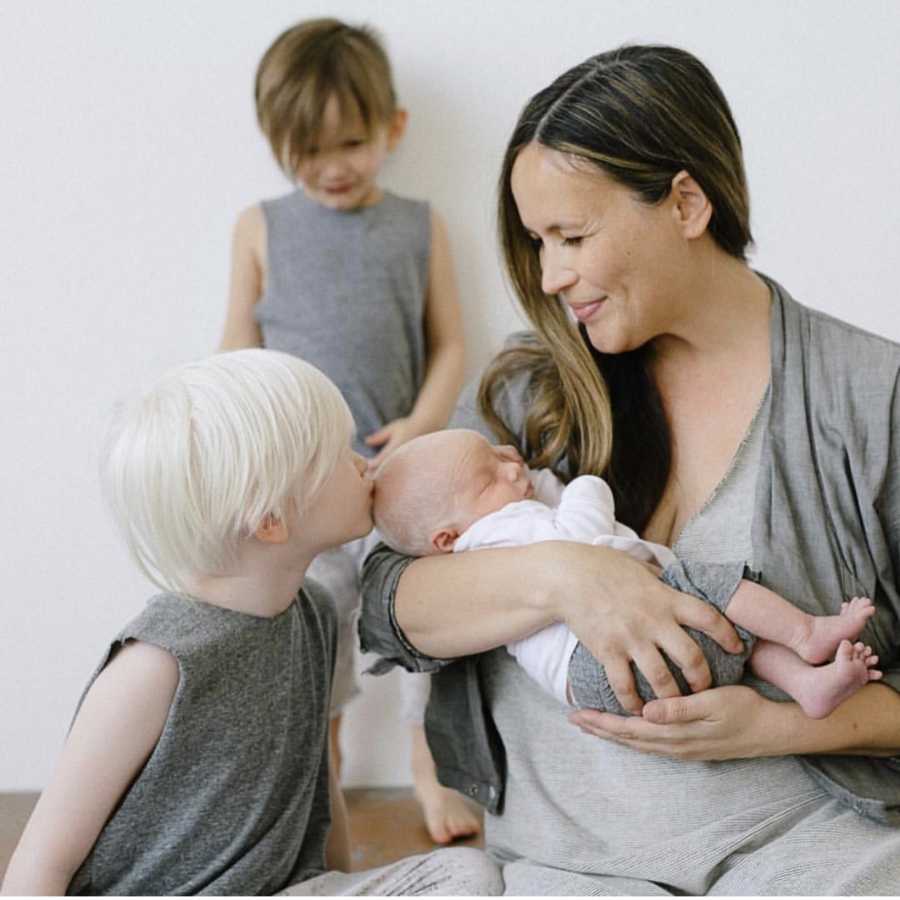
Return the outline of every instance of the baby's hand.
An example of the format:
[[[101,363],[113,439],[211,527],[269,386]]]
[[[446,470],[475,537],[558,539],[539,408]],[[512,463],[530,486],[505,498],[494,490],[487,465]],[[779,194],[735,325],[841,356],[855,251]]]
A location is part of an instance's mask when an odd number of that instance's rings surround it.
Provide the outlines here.
[[[402,417],[388,423],[380,429],[365,438],[365,443],[371,447],[381,447],[380,451],[368,462],[369,473],[373,473],[377,468],[392,451],[408,441],[423,433],[409,417]]]

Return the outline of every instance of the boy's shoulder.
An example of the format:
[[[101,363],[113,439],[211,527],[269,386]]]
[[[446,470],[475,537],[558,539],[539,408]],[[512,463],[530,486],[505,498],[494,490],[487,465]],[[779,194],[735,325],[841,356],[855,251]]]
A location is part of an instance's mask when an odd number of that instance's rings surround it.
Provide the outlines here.
[[[313,579],[306,577],[296,601],[303,621],[320,631],[326,643],[330,644],[337,632],[337,608],[331,593],[322,585]]]

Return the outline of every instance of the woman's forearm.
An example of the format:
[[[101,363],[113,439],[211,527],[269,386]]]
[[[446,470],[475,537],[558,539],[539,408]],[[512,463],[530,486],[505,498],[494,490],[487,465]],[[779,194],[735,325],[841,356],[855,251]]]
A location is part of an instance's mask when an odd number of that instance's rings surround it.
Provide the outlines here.
[[[482,652],[521,638],[553,622],[557,618],[553,603],[552,578],[558,564],[549,548],[562,546],[548,543],[522,548],[477,551],[472,553],[421,558],[405,569],[398,585],[395,603],[396,619],[405,636],[421,653],[438,658],[450,658]]]
[[[870,684],[861,689],[824,719],[809,719],[796,703],[776,703],[778,720],[775,733],[783,754],[806,754],[886,756],[900,755],[900,694],[885,685]]]

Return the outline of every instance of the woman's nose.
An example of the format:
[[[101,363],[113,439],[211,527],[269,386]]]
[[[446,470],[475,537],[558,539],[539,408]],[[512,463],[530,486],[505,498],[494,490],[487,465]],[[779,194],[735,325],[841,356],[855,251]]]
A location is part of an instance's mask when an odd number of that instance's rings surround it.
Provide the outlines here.
[[[551,247],[545,247],[541,255],[542,279],[542,289],[545,294],[553,296],[573,285],[577,279],[575,271],[561,260],[557,251]]]

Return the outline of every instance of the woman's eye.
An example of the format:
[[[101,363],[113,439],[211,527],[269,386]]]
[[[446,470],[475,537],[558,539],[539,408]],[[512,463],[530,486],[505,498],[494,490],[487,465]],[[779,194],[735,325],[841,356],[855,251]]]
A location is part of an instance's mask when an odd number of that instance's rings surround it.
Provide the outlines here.
[[[562,246],[566,247],[570,247],[579,246],[583,240],[583,236],[575,236],[571,237],[566,237],[562,238],[561,242]]]

